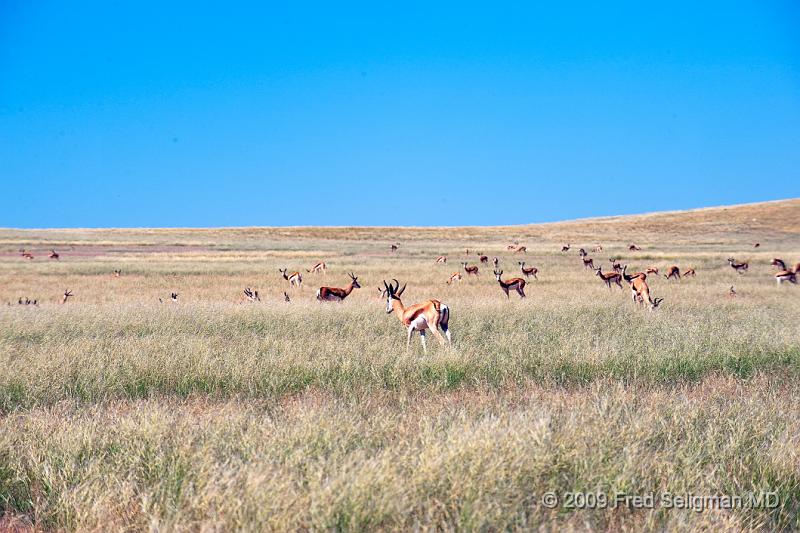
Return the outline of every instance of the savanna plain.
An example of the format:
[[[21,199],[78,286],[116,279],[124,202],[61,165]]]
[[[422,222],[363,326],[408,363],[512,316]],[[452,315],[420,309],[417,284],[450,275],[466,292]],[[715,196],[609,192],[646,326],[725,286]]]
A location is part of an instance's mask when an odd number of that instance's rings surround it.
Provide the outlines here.
[[[0,230],[0,531],[354,530],[797,530],[800,518],[800,285],[775,283],[772,257],[800,263],[800,199],[723,208],[512,227],[436,228],[308,228]],[[450,308],[451,347],[428,335],[427,355],[416,335],[407,351],[405,329],[387,309],[379,288],[393,277],[406,284],[405,305],[436,297]],[[699,510],[627,505],[568,505],[568,494],[741,496],[774,493],[775,504]],[[614,257],[634,272],[656,266],[661,274],[647,276],[652,295],[664,300],[654,312],[632,302],[629,286],[608,288],[577,256],[581,246],[607,272]],[[502,293],[489,265],[479,264],[476,252],[499,258],[504,279],[521,275],[518,260],[539,268],[538,279],[528,278],[525,300]],[[341,303],[318,303],[314,296],[319,286],[344,287],[354,273],[362,286]],[[662,275],[670,265],[696,269],[697,276],[669,281]],[[302,287],[290,287],[277,270],[300,271]],[[466,276],[459,262],[479,265],[479,276]],[[742,275],[729,266],[728,258],[751,265]],[[327,262],[326,274],[307,272],[318,260]],[[555,506],[541,503],[548,491],[560,498]],[[248,300],[244,288],[259,290],[260,301]],[[465,276],[462,282],[444,283],[457,270]],[[514,242],[527,248],[522,254],[506,249]]]

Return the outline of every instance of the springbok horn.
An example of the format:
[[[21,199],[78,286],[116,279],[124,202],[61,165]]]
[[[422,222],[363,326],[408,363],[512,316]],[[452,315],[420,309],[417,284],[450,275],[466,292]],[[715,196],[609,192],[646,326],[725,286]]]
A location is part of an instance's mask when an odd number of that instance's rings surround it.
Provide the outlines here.
[[[401,288],[397,294],[397,296],[401,296],[403,293],[407,285],[408,284],[404,284],[402,288],[402,290]]]

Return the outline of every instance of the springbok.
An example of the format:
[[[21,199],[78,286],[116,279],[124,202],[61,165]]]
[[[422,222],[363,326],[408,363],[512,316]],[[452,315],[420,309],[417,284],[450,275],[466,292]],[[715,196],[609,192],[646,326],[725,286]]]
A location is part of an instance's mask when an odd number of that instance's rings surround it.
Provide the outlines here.
[[[630,244],[628,248],[630,252],[631,251],[641,251],[641,248],[635,244]]]
[[[517,244],[516,243],[514,244],[507,245],[507,251],[512,251],[516,249]]]
[[[594,269],[594,265],[593,260],[592,258],[584,257],[582,260],[584,267]]]
[[[484,264],[488,264],[488,256],[484,255],[480,255],[479,259],[480,263]]]
[[[667,274],[665,274],[665,278],[669,280],[670,279],[674,278],[681,279],[681,274],[678,266],[675,265],[668,267]]]
[[[760,247],[760,243],[758,242],[754,243],[753,246],[754,248],[758,248]]]
[[[352,273],[348,273],[351,281],[345,288],[327,287],[320,287],[317,292],[316,295],[317,300],[322,301],[343,301],[354,289],[361,288],[356,276]]]
[[[580,248],[578,254],[582,259],[588,255],[585,249],[584,248]]]
[[[619,273],[622,269],[622,266],[616,258],[610,258],[609,261],[611,262],[612,268],[615,272]]]
[[[447,257],[445,256],[441,256],[437,257],[435,262],[438,264],[446,264],[447,260]]]
[[[310,269],[307,269],[307,272],[312,273],[320,273],[325,274],[326,272],[327,266],[325,262],[321,261],[317,263]]]
[[[527,250],[526,246],[518,246],[515,251],[515,253],[526,253],[527,251]]]
[[[779,268],[782,270],[787,270],[786,264],[785,263],[782,259],[778,258],[773,258],[770,264]]]
[[[598,267],[595,271],[597,276],[606,284],[609,289],[611,289],[611,283],[615,283],[621,290],[623,288],[621,284],[622,277],[620,273],[616,272],[602,273],[602,267]]]
[[[637,272],[632,275],[627,275],[627,264],[623,268],[621,273],[624,280],[630,284],[636,279],[640,279],[645,280],[647,276],[645,272]]]
[[[592,249],[592,250],[594,253],[598,253],[603,251],[603,249],[602,245],[598,243]]]
[[[59,255],[55,250],[51,250],[51,252],[48,257],[49,257],[49,259],[59,260]]]
[[[451,275],[446,282],[448,285],[453,283],[457,281],[460,282],[463,278],[460,272],[456,272],[452,274]]]
[[[260,298],[257,290],[252,290],[251,288],[247,287],[243,291],[246,298],[251,302],[260,301]]]
[[[391,252],[393,253],[397,251],[398,249],[398,245],[396,244],[392,244],[390,248]]]
[[[737,273],[742,274],[748,270],[749,266],[748,262],[736,263],[733,258],[728,258],[727,262],[728,261],[730,265]]]
[[[519,261],[518,263],[521,268],[521,272],[527,277],[533,275],[534,279],[538,280],[537,273],[538,275],[538,270],[535,266],[531,267],[525,267],[525,261]]]
[[[781,285],[785,281],[789,281],[790,283],[797,284],[796,276],[798,273],[798,269],[791,270],[785,269],[775,274],[777,285]]]
[[[25,259],[32,260],[34,259],[34,256],[29,252],[23,249],[21,252],[21,257]]]
[[[479,267],[477,266],[468,266],[466,262],[461,263],[465,271],[468,275],[479,275]]]
[[[63,304],[66,303],[69,298],[73,296],[73,295],[72,291],[66,289],[63,295],[61,303]]]
[[[493,266],[494,268],[498,268],[499,264],[499,258],[495,256],[492,260]]]
[[[633,276],[631,280],[629,281],[632,293],[632,298],[635,303],[644,304],[645,300],[646,300],[650,307],[650,311],[654,311],[664,299],[662,298],[658,298],[652,299],[650,293],[649,287],[644,277],[640,276]]]
[[[401,289],[397,280],[393,279],[394,284],[388,284],[383,280],[387,293],[386,314],[394,313],[407,329],[407,350],[410,349],[411,338],[415,330],[419,332],[424,352],[427,353],[426,339],[425,334],[428,329],[443,343],[452,344],[451,334],[448,326],[450,315],[448,306],[438,300],[433,299],[417,304],[405,307],[400,299],[406,287],[405,283]],[[439,328],[445,333],[446,341],[439,332]]]
[[[695,277],[696,275],[696,270],[693,268],[688,268],[690,269],[686,269],[683,273],[683,276],[684,278],[689,277]]]
[[[569,243],[567,244],[562,246],[561,251],[562,252],[568,252],[571,246]]]
[[[173,302],[177,302],[178,300],[178,293],[174,292],[171,292],[170,297],[171,301]]]
[[[503,281],[501,278],[503,271],[493,270],[494,274],[501,288],[509,299],[509,290],[515,290],[519,294],[520,298],[525,298],[524,288],[526,283],[524,279],[520,278],[513,278]]]
[[[300,273],[296,271],[291,273],[287,273],[287,268],[279,269],[279,271],[285,280],[289,281],[290,286],[295,286],[300,287],[302,283],[302,277]]]
[[[658,275],[659,271],[658,267],[650,267],[645,270],[646,275],[647,274],[654,274]]]

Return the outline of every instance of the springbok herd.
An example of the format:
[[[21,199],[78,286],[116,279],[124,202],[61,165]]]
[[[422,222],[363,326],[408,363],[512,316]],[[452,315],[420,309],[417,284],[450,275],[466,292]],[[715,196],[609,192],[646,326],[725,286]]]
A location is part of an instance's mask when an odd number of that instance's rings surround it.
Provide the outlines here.
[[[406,284],[401,287],[398,280],[392,278],[391,282],[383,281],[382,287],[377,287],[377,296],[386,300],[386,313],[395,315],[407,330],[407,349],[415,332],[419,333],[423,348],[427,353],[426,332],[429,331],[443,343],[451,344],[451,333],[449,328],[450,310],[447,305],[435,299],[407,306],[401,300]],[[618,258],[609,258],[609,270],[604,273],[602,265],[596,265],[595,261],[583,247],[577,253],[585,270],[591,270],[611,292],[613,285],[623,290],[623,281],[629,285],[632,301],[639,306],[646,306],[653,312],[665,300],[661,297],[654,297],[648,284],[648,276],[664,276],[668,281],[694,277],[698,274],[693,267],[681,271],[677,265],[669,266],[663,274],[656,265],[630,275]],[[494,256],[491,260],[494,278],[508,299],[512,290],[522,299],[526,297],[525,288],[531,276],[538,281],[539,269],[534,266],[526,266],[524,259],[516,262],[522,277],[503,278],[504,271],[500,267],[501,260]],[[349,273],[349,283],[343,287],[320,286],[316,292],[316,299],[321,302],[342,302],[356,289],[362,288],[355,273]],[[445,281],[449,286],[462,281],[466,277],[480,277],[480,264],[487,265],[491,261],[487,255],[466,249],[464,254],[468,257],[475,255],[479,264],[470,264],[469,260],[460,262],[462,269],[451,274]],[[800,272],[800,261],[790,268],[783,259],[773,258],[770,263],[779,270],[773,276],[779,286],[786,281],[797,285],[797,277]],[[304,279],[300,272],[283,268],[278,271],[291,288],[301,288]],[[733,257],[726,259],[729,265],[738,275],[744,275],[749,269],[748,262],[738,262]],[[248,287],[243,290],[243,301],[261,302],[258,291]],[[329,266],[321,260],[305,272],[315,274],[326,274]],[[528,248],[516,242],[505,248],[514,253],[526,253]],[[18,305],[38,305],[39,301],[26,298],[18,298]],[[61,298],[62,305],[74,296],[71,290],[65,290]],[[29,251],[21,250],[21,258],[32,262],[35,256]],[[441,255],[435,258],[435,265],[447,265],[447,256]],[[52,249],[47,257],[52,260],[60,261],[61,255]],[[560,247],[561,254],[569,253],[573,246],[569,243]],[[638,252],[643,249],[634,243],[626,248],[631,252]],[[602,245],[596,244],[590,249],[595,254],[603,251]],[[177,302],[179,294],[172,291],[169,296],[170,301]],[[736,297],[735,289],[732,285],[727,294],[730,298]],[[291,302],[290,294],[284,290],[283,297],[285,302]],[[390,252],[395,253],[401,244],[391,244]],[[118,269],[113,271],[113,277],[119,278],[123,272]]]

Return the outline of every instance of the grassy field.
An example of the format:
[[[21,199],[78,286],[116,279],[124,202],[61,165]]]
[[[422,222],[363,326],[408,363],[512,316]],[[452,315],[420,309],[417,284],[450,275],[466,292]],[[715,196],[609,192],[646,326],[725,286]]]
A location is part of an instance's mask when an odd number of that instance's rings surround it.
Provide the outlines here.
[[[773,256],[800,263],[800,199],[727,208],[499,228],[270,228],[110,230],[0,230],[0,516],[0,530],[397,530],[602,529],[655,530],[685,528],[772,530],[800,527],[800,285],[775,286]],[[405,304],[436,297],[451,307],[452,348],[430,339],[424,356],[417,336],[406,352],[404,327],[386,309],[377,287],[392,277],[408,283]],[[635,271],[651,266],[696,268],[698,277],[674,281],[648,276],[652,294],[665,300],[654,313],[634,306],[628,288],[608,290],[581,262],[576,251],[600,243],[605,250],[589,254],[606,270],[615,256]],[[540,268],[539,280],[529,279],[526,299],[506,298],[486,265],[478,277],[447,285],[468,250],[499,257],[506,277],[519,275],[518,259]],[[658,503],[663,494],[744,497],[744,505],[731,509],[669,509]],[[319,285],[345,286],[352,271],[363,285],[341,304],[314,301]],[[616,501],[617,495],[650,495],[657,501],[651,509]],[[277,269],[301,270],[303,287],[290,288]],[[774,493],[775,505],[748,505],[748,494]],[[751,263],[748,273],[740,276],[727,265],[728,256]],[[325,276],[305,272],[320,259],[329,263]],[[261,302],[244,301],[245,286],[259,290]],[[528,247],[524,255],[505,250],[513,240]],[[569,493],[591,493],[588,510]],[[556,506],[542,503],[547,491],[559,496]],[[50,248],[61,253],[58,261],[47,259]],[[447,265],[433,264],[437,255],[447,255]],[[36,300],[38,305],[18,305],[18,298]],[[34,260],[22,259],[20,249],[32,251]],[[66,288],[75,296],[60,303]]]

